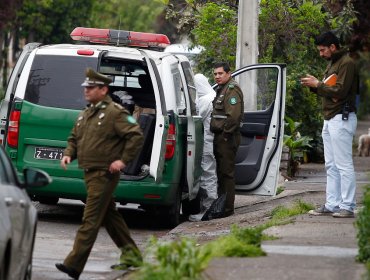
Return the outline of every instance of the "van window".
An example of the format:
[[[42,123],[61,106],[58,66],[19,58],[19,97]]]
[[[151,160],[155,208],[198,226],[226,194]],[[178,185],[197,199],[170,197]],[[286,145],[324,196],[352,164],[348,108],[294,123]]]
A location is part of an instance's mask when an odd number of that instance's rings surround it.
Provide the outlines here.
[[[187,87],[189,94],[190,105],[191,111],[191,115],[197,115],[196,110],[196,102],[195,104],[196,96],[196,89],[192,74],[190,63],[185,61],[186,62],[181,62],[181,63],[184,73],[187,85]]]
[[[104,74],[113,78],[113,82],[109,86],[118,87],[141,88],[140,84],[137,78],[142,75],[146,75],[147,68],[143,66],[141,61],[137,62],[120,60],[108,58],[102,58],[99,68],[99,72]]]
[[[176,65],[172,67],[171,68],[171,74],[172,72],[174,86],[176,99],[176,105],[178,109],[180,114],[186,114],[186,110],[185,112],[186,106],[184,92],[183,88],[183,84],[181,78],[181,76],[179,70]]]
[[[247,93],[252,96],[256,96],[254,100],[245,104],[245,111],[264,111],[269,109],[272,105],[276,98],[277,86],[278,77],[279,73],[277,68],[258,68],[251,71],[247,71],[239,75],[239,78],[243,78],[245,82],[246,88],[244,90],[244,95]]]
[[[97,58],[89,57],[70,56],[48,55],[36,55],[31,68],[25,94],[25,100],[39,105],[59,108],[76,109],[81,110],[86,106],[86,102],[83,93],[82,83],[85,78],[85,68],[90,67],[97,70]]]

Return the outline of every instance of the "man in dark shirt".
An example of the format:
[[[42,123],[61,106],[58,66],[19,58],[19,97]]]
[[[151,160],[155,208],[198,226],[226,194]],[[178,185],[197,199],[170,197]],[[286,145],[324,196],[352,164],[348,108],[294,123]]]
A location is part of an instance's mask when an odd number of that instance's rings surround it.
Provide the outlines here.
[[[358,75],[354,61],[352,59],[345,50],[340,49],[338,38],[331,32],[326,32],[316,38],[315,43],[321,57],[329,61],[329,63],[324,74],[324,81],[320,81],[313,76],[309,75],[301,79],[302,85],[310,87],[311,91],[322,97],[322,104],[324,119],[322,133],[324,148],[325,165],[327,173],[326,196],[326,203],[317,209],[309,212],[312,215],[331,215],[338,218],[354,217],[355,199],[356,181],[352,156],[352,143],[357,124],[355,101],[356,95],[358,91]],[[330,75],[334,76],[335,83],[331,85],[324,82]]]

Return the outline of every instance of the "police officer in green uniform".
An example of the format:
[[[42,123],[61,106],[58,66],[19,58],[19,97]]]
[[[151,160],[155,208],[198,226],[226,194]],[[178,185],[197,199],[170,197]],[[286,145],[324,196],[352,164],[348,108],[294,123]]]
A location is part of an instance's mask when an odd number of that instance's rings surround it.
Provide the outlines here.
[[[216,90],[216,96],[213,102],[213,112],[212,112],[210,128],[214,135],[214,153],[216,160],[216,165],[218,184],[218,195],[226,194],[225,212],[224,216],[228,216],[234,214],[235,186],[234,176],[235,166],[235,161],[236,153],[240,143],[240,124],[243,117],[244,107],[243,94],[238,84],[232,79],[229,64],[220,62],[214,65],[214,77],[218,86]]]
[[[83,84],[85,98],[89,104],[87,108],[80,113],[68,139],[68,144],[60,165],[65,169],[72,160],[78,159],[79,167],[84,170],[84,178],[87,190],[87,197],[82,222],[77,232],[73,248],[62,264],[57,262],[56,267],[74,279],[78,279],[83,270],[98,234],[99,228],[104,225],[108,233],[118,248],[122,250],[122,255],[135,255],[138,259],[142,259],[139,250],[130,235],[128,227],[116,207],[113,197],[113,193],[118,183],[120,176],[120,172],[135,156],[142,146],[143,138],[141,129],[129,112],[120,105],[112,101],[108,94],[109,90],[108,85],[113,81],[108,77],[89,68],[86,71],[86,78]],[[125,259],[121,255],[121,260]]]

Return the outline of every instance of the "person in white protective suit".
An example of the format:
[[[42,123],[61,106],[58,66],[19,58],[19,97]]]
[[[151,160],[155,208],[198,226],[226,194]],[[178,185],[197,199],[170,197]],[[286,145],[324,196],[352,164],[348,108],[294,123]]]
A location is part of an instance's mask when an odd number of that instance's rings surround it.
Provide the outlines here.
[[[197,90],[196,105],[198,113],[202,118],[204,129],[204,142],[201,166],[203,171],[200,180],[200,213],[188,216],[190,221],[201,221],[203,216],[211,205],[213,201],[217,199],[217,186],[216,163],[213,151],[213,140],[214,136],[210,129],[210,123],[213,106],[212,102],[215,98],[216,94],[209,83],[207,78],[202,74],[196,74],[194,77],[195,85]]]

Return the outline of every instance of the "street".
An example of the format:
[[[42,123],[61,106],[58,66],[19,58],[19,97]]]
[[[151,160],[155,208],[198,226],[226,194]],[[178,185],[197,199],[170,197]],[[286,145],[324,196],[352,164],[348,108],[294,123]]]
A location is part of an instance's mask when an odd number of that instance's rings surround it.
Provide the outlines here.
[[[75,200],[65,200],[61,199],[58,204],[54,206],[36,203],[35,204],[39,214],[39,220],[37,229],[35,245],[33,257],[33,280],[68,279],[68,276],[58,271],[55,267],[55,263],[62,262],[72,248],[75,235],[81,221],[83,210],[83,203]],[[103,226],[100,231],[83,273],[79,279],[113,279],[117,276],[122,275],[122,271],[114,271],[110,269],[110,265],[118,262],[120,252],[112,241]],[[167,234],[171,230],[162,227],[156,226],[156,220],[150,215],[140,210],[134,208],[135,204],[123,207],[120,206],[120,211],[128,225],[131,231],[132,236],[141,250],[145,248],[147,242],[150,236],[160,237]]]

